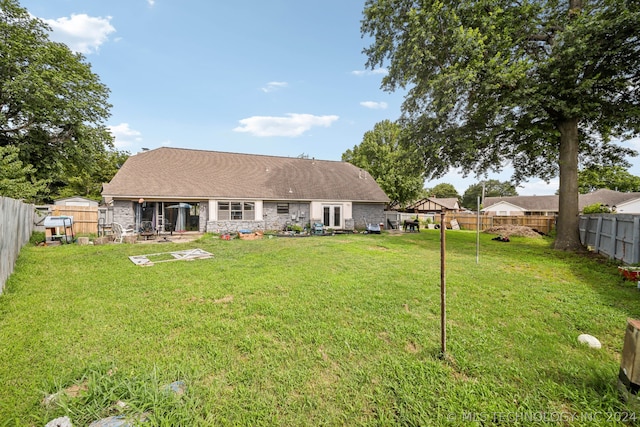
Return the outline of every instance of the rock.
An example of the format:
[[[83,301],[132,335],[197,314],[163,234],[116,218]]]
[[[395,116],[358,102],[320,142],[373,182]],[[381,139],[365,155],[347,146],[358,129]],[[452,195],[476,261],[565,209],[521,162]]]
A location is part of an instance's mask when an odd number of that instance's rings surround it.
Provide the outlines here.
[[[87,237],[78,237],[77,240],[77,244],[80,245],[89,245],[89,238]]]
[[[123,415],[113,416],[105,418],[92,422],[88,427],[132,427],[138,425],[147,421],[149,413],[145,412],[145,413],[128,418]]]
[[[94,245],[101,245],[106,244],[110,242],[110,240],[108,236],[102,236],[104,237],[99,237],[94,239]]]
[[[52,420],[45,425],[45,427],[73,427],[73,425],[70,419],[66,416],[64,417],[57,418],[53,420]]]
[[[174,393],[178,396],[182,396],[185,392],[186,388],[186,384],[182,381],[176,381],[172,383],[164,386],[162,389],[165,392],[169,391]]]
[[[590,348],[599,349],[601,348],[601,344],[599,340],[593,336],[588,334],[582,334],[578,336],[578,341],[583,344],[587,344]]]
[[[42,401],[42,405],[45,406],[49,406],[56,402],[60,397],[62,395],[62,391],[59,391],[59,392],[51,394],[45,397]]]
[[[92,422],[88,427],[133,427],[134,423],[132,421],[128,421],[124,416],[111,416],[113,417],[104,418],[100,420]]]

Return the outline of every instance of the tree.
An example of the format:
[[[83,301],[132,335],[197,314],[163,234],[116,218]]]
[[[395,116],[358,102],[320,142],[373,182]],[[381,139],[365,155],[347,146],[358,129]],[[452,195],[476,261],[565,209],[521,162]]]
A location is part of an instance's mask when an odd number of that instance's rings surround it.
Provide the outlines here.
[[[455,198],[459,200],[460,196],[455,188],[452,184],[446,183],[441,183],[436,185],[432,188],[426,189],[425,190],[427,197],[446,198]]]
[[[627,164],[624,157],[637,154],[612,142],[613,138],[625,138],[640,133],[640,38],[636,35],[640,22],[640,2],[624,0],[533,0],[522,2],[507,0],[366,0],[361,30],[364,36],[372,36],[372,44],[364,50],[369,68],[388,64],[388,73],[381,82],[384,90],[408,89],[399,123],[407,128],[411,143],[421,150],[429,180],[440,177],[452,167],[461,169],[464,174],[499,171],[508,163],[514,170],[512,181],[517,184],[526,178],[536,176],[547,180],[560,174],[559,213],[555,248],[572,250],[581,248],[578,232],[578,193],[577,172],[580,159],[584,168],[592,164]]]
[[[500,197],[517,196],[518,194],[514,185],[507,181],[501,182],[502,181],[492,179],[479,182],[479,183],[470,185],[465,192],[463,196],[462,205],[467,208],[472,209],[477,209],[477,202],[479,196],[481,199],[481,203],[483,203],[483,197]]]
[[[636,192],[640,191],[640,177],[632,175],[623,166],[613,166],[607,167],[594,165],[578,172],[578,188],[580,194],[585,194],[596,190],[605,188],[622,192]]]
[[[65,177],[65,181],[57,195],[62,198],[76,196],[81,196],[96,200],[101,200],[102,184],[109,182],[124,163],[130,154],[120,151],[114,150],[94,154],[91,158],[89,162],[79,165],[75,164],[71,165]]]
[[[43,180],[34,180],[29,178],[33,170],[33,166],[23,164],[19,159],[19,148],[12,146],[0,147],[0,196],[8,197],[29,202],[33,202],[37,195],[45,191],[47,182]]]
[[[73,53],[66,45],[50,41],[48,37],[49,27],[42,21],[33,17],[14,0],[0,0],[0,147],[11,145],[19,148],[20,158],[26,165],[32,165],[31,177],[36,180],[48,180],[51,195],[55,196],[64,186],[68,175],[99,160],[106,151],[113,149],[112,137],[104,125],[104,121],[109,117],[108,88],[102,83],[81,54]]]
[[[350,163],[365,170],[373,177],[390,199],[392,205],[397,204],[403,207],[406,203],[416,199],[424,183],[422,168],[418,157],[404,148],[400,143],[400,137],[401,129],[396,123],[387,120],[374,124],[374,129],[365,133],[363,140],[360,144],[342,154],[342,160]]]

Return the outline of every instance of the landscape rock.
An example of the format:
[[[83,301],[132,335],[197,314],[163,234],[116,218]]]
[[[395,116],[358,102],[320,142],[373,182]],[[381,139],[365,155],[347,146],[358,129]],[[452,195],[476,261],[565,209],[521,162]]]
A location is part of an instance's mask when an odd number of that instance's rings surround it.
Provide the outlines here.
[[[186,384],[182,381],[176,381],[172,383],[164,386],[162,389],[164,392],[170,391],[174,393],[178,396],[182,396],[185,392],[186,388]]]
[[[578,336],[578,341],[583,344],[587,344],[590,348],[599,349],[601,348],[601,344],[599,340],[593,336],[588,334],[582,334]]]
[[[45,425],[45,427],[73,427],[73,425],[69,417],[65,416],[66,417],[55,418],[57,419],[52,420]]]
[[[135,424],[135,420],[131,420],[126,418],[125,416],[120,415],[118,416],[113,416],[101,419],[102,420],[95,421],[90,424],[89,427],[133,427]]]

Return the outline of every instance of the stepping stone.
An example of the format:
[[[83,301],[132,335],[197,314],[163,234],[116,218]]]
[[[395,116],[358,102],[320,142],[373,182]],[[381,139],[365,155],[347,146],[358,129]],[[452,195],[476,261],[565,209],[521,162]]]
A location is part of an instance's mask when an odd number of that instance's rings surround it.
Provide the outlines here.
[[[583,344],[587,344],[590,348],[599,349],[601,348],[601,344],[599,340],[593,336],[588,334],[582,334],[578,336],[578,341]]]

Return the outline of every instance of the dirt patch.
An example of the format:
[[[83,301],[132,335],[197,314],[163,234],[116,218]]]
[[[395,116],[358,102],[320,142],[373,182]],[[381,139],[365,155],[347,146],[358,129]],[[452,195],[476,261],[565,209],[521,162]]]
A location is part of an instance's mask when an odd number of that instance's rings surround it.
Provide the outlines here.
[[[233,295],[229,295],[219,299],[215,299],[214,302],[216,304],[223,304],[230,303],[232,302],[234,298]]]
[[[415,343],[412,341],[410,341],[406,344],[405,349],[406,351],[410,353],[415,354],[419,352],[420,350],[419,346]]]
[[[527,226],[506,225],[504,226],[499,226],[488,228],[483,232],[490,234],[495,234],[500,235],[504,237],[523,237],[540,238],[543,234]]]

